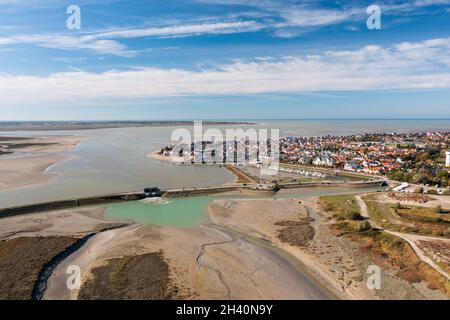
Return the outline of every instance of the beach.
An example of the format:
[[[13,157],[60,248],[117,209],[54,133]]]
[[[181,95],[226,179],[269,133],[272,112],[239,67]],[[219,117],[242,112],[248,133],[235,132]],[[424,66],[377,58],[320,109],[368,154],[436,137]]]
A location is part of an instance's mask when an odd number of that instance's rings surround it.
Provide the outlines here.
[[[96,283],[102,280],[94,277],[99,275],[98,269],[110,263],[112,259],[127,257],[138,257],[144,255],[159,253],[168,266],[171,297],[185,299],[330,299],[334,296],[321,286],[315,287],[315,281],[304,274],[297,264],[267,246],[256,244],[247,237],[205,223],[194,228],[181,228],[158,225],[131,224],[124,227],[100,233],[92,238],[78,251],[69,257],[56,269],[48,284],[44,299],[73,299],[78,297],[79,291],[69,291],[65,286],[66,270],[69,265],[79,265],[83,271],[83,283],[87,282]],[[274,291],[274,286],[280,283],[284,284]],[[141,275],[140,281],[144,281],[145,275]]]
[[[7,190],[20,189],[40,186],[51,181],[57,175],[45,173],[47,169],[57,163],[70,158],[70,152],[85,138],[77,136],[50,136],[52,137],[28,138],[20,137],[23,139],[14,140],[14,137],[0,137],[0,145],[7,144],[7,150],[9,153],[0,157],[0,190]]]
[[[329,250],[333,245],[338,246],[331,236],[327,236],[320,229],[324,221],[315,213],[316,207],[316,198],[310,198],[300,201],[291,197],[291,199],[225,200],[216,200],[209,206],[211,219],[216,223],[263,240],[292,255],[302,263],[305,270],[325,287],[329,288],[335,294],[342,299],[372,299],[376,298],[373,293],[369,292],[362,281],[349,280],[360,275],[351,261],[351,257],[342,250]],[[318,252],[327,250],[329,262],[333,262],[339,259],[335,265],[320,260]],[[354,272],[333,273],[333,268],[343,270],[353,268]]]

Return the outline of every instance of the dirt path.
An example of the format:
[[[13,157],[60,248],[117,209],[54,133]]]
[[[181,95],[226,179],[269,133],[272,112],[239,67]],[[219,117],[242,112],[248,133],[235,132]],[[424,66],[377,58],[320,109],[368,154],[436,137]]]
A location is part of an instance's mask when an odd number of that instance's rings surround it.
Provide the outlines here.
[[[406,241],[411,247],[419,258],[438,272],[443,276],[449,280],[450,280],[450,275],[445,271],[430,258],[426,255],[422,249],[416,244],[415,240],[424,240],[429,241],[444,240],[440,238],[428,236],[420,236],[391,231],[382,228],[370,219],[369,212],[367,205],[363,199],[359,195],[355,197],[359,205],[361,210],[360,215],[368,219],[372,226],[381,230],[389,234],[393,235],[402,239]],[[450,239],[444,239],[447,241],[450,243]]]
[[[366,202],[362,199],[360,195],[356,195],[355,197],[360,207],[360,212],[361,216],[367,219],[370,219],[369,212]],[[374,227],[375,225],[373,221],[372,220],[371,223]]]
[[[400,233],[387,230],[384,230],[385,232],[403,239],[403,240],[407,241],[412,248],[416,254],[422,261],[426,263],[438,272],[443,276],[449,280],[450,280],[450,275],[445,271],[430,258],[426,255],[422,249],[415,243],[415,237],[408,234]],[[429,239],[427,240],[433,239],[433,241],[441,238],[426,237]]]

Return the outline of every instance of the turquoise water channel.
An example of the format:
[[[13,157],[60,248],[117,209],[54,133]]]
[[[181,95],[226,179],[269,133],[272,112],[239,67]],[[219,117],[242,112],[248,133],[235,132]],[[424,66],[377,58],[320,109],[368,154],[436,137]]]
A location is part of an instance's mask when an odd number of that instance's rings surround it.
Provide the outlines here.
[[[278,194],[275,196],[251,196],[247,195],[223,196],[209,196],[166,199],[154,202],[132,201],[108,205],[106,216],[110,218],[115,219],[124,219],[131,220],[142,223],[192,228],[203,222],[208,222],[208,204],[217,199],[269,199],[292,198],[299,199],[317,196],[348,194],[363,192],[377,191],[377,189],[366,189],[362,190],[348,189],[326,189],[305,189],[298,193],[292,194]]]
[[[208,214],[207,210],[208,204],[214,199],[211,197],[191,197],[185,198],[168,199],[164,202],[154,202],[149,203],[142,201],[135,201],[113,204],[108,207],[107,216],[114,219],[130,219],[140,223],[144,223],[182,227],[194,227],[200,223],[208,221]]]

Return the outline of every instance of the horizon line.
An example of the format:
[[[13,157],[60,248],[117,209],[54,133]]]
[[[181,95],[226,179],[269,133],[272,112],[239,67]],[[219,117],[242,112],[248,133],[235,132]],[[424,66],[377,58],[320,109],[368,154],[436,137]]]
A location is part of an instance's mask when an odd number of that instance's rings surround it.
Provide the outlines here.
[[[386,120],[402,121],[409,120],[450,120],[450,117],[428,118],[400,118],[396,117],[394,118],[211,118],[205,119],[195,118],[173,119],[62,119],[30,120],[21,120],[17,119],[7,120],[0,120],[0,123],[17,122],[28,122],[32,123],[53,122],[153,122],[159,121],[157,122],[196,121],[208,121],[212,122],[227,121],[275,121],[302,121],[325,120],[340,120],[338,121],[353,120],[351,121],[358,120],[364,121],[371,120],[373,121]]]

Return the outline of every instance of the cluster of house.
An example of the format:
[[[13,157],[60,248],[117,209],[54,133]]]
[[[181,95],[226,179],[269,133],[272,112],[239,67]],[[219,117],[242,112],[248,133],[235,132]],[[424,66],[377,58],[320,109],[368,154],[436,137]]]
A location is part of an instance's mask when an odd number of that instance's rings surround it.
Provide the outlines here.
[[[370,134],[343,136],[307,137],[288,137],[281,140],[280,145],[280,152],[282,161],[289,163],[297,163],[303,165],[309,165],[333,168],[339,169],[351,172],[361,172],[371,174],[383,174],[395,169],[401,169],[407,159],[413,155],[417,154],[418,150],[432,146],[435,147],[445,147],[450,139],[450,133],[435,132],[437,133],[384,134]]]
[[[168,157],[172,157],[173,161],[184,163],[191,163],[200,164],[204,163],[213,164],[227,163],[250,164],[254,165],[266,162],[267,159],[270,159],[270,140],[262,140],[261,142],[246,140],[240,141],[225,141],[221,142],[203,141],[192,142],[190,145],[186,144],[169,145],[161,149],[160,155]]]
[[[409,159],[420,151],[431,147],[441,149],[448,147],[450,139],[450,132],[435,132],[431,133],[385,134],[364,134],[344,136],[306,137],[289,137],[279,140],[280,158],[282,162],[302,165],[334,168],[351,172],[359,172],[371,174],[384,174],[393,170],[402,168]],[[239,143],[227,142],[220,142],[202,141],[186,145],[168,146],[162,149],[160,153],[165,156],[172,156],[182,163],[212,163],[230,161],[230,156],[236,163],[261,164],[262,155],[260,145],[266,145],[268,141],[256,145],[256,149],[247,141],[240,145],[243,149],[238,148]],[[446,154],[446,164],[450,167],[450,152]],[[223,151],[223,158],[216,154],[215,150]],[[258,149],[258,157],[256,153]]]

